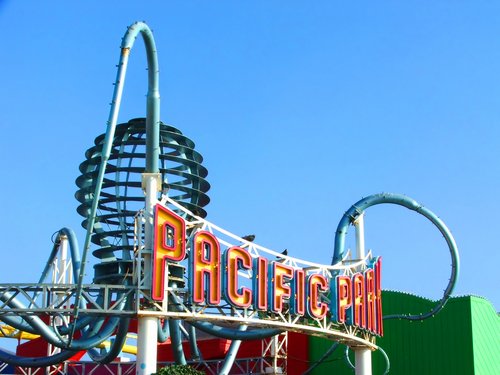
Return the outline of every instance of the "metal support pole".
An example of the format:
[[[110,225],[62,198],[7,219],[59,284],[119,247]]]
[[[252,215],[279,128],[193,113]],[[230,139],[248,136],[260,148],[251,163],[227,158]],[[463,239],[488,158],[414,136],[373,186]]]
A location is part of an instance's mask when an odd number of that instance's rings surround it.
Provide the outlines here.
[[[138,318],[137,360],[136,365],[136,375],[150,375],[157,372],[157,329],[158,319],[155,317],[149,317],[143,316]]]
[[[52,284],[54,285],[59,284],[64,285],[72,283],[72,274],[70,269],[68,266],[68,244],[69,240],[67,235],[61,235],[58,252],[58,256],[53,261]],[[60,305],[67,299],[66,292],[55,292],[53,296],[55,305],[69,308],[69,299],[64,305]],[[70,318],[61,316],[52,317],[54,325],[61,326],[64,324],[68,324]],[[52,345],[53,344],[48,343],[47,348],[47,357],[61,352],[61,349]],[[46,372],[49,372],[49,368],[46,368]]]
[[[367,348],[354,348],[355,356],[355,375],[372,375],[371,354],[371,350]],[[353,223],[355,227],[356,247],[356,257],[359,259],[364,259],[366,255],[365,245],[364,226],[364,213],[361,213],[356,219]]]
[[[272,346],[273,364],[273,370],[275,374],[277,373],[278,363],[277,359],[278,353],[278,339],[279,335],[275,335],[271,340],[272,340]]]
[[[372,375],[371,349],[365,348],[354,348],[355,356],[355,375]]]
[[[145,225],[144,230],[145,234],[144,241],[143,257],[144,261],[144,277],[143,282],[144,292],[148,293],[151,289],[152,264],[154,207],[157,202],[157,195],[159,187],[161,187],[161,178],[159,173],[143,173],[143,188],[146,196],[145,203]],[[157,354],[157,342],[158,320],[156,317],[152,317],[138,316],[138,323],[137,356],[136,375],[149,375],[156,372]]]
[[[68,239],[66,235],[62,235],[60,239],[59,250],[58,248],[59,254],[53,261],[52,280],[52,285],[61,284],[66,284],[66,269],[67,255]],[[50,356],[61,352],[61,349],[49,343],[48,342],[47,347],[46,355]],[[61,301],[64,297],[64,292],[61,297],[61,293],[55,292],[53,297],[55,301],[55,305],[59,305],[59,301]],[[62,325],[63,321],[61,316],[57,316],[49,318],[53,320],[54,325]],[[45,367],[45,374],[50,374],[50,367]]]
[[[355,227],[356,241],[356,255],[358,259],[364,259],[366,255],[365,247],[364,224],[364,213],[361,213],[356,219],[353,223]]]

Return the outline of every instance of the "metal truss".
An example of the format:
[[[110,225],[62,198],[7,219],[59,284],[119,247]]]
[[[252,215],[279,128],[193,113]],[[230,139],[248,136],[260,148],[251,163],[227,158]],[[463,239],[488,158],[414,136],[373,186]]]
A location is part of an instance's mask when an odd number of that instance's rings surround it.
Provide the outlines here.
[[[0,284],[0,315],[9,315],[14,314],[18,315],[43,314],[65,316],[70,316],[74,311],[74,304],[80,304],[79,312],[83,314],[105,316],[133,316],[137,314],[137,310],[124,308],[121,303],[127,297],[133,298],[137,290],[135,286],[111,285],[84,285],[79,301],[76,301],[77,284]]]
[[[321,274],[326,277],[330,278],[335,275],[341,273],[348,273],[360,268],[373,256],[369,253],[362,259],[350,260],[344,259],[340,262],[334,265],[325,265],[307,261],[285,255],[281,253],[264,247],[244,239],[196,215],[178,203],[167,196],[163,196],[160,203],[176,211],[181,211],[186,221],[186,226],[188,230],[188,240],[198,231],[207,231],[213,234],[222,246],[230,247],[236,245],[245,249],[250,253],[252,257],[257,257],[261,256],[270,259],[275,259],[286,265],[296,268],[301,268],[308,272],[312,272]],[[240,275],[251,278],[251,270],[247,271],[240,271]],[[143,221],[136,221],[136,224],[141,224]]]
[[[286,331],[282,333],[273,337],[267,338],[262,340],[262,358],[261,369],[260,369],[262,373],[267,373],[269,368],[271,368],[273,374],[281,373],[286,374],[287,372],[288,333]]]
[[[17,373],[24,375],[91,375],[95,374],[126,375],[130,375],[135,374],[136,368],[136,362],[115,362],[107,364],[97,364],[93,362],[83,361],[67,361],[59,366],[53,366],[45,368],[30,368],[16,367]],[[267,368],[273,368],[273,357],[259,357],[257,358],[240,358],[236,359],[231,370],[231,375],[265,374]],[[188,365],[209,375],[218,375],[222,368],[224,360],[204,360],[202,361],[188,361]],[[175,364],[172,362],[158,362],[159,368]],[[278,361],[277,371],[283,371],[280,373],[286,373],[282,367],[283,363]],[[281,372],[272,372],[276,374]],[[6,363],[3,368],[7,367]],[[2,366],[0,366],[1,372]]]
[[[43,367],[34,368],[22,367],[16,367],[16,374],[29,375],[66,375],[65,368],[65,364],[60,364],[62,365],[57,365],[43,368]]]

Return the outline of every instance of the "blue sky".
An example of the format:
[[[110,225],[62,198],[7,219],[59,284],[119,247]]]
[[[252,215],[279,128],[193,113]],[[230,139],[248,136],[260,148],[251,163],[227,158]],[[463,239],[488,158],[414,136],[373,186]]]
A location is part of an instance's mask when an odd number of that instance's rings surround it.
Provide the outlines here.
[[[361,198],[381,191],[407,194],[438,214],[453,231],[461,253],[461,272],[455,295],[473,294],[487,297],[498,310],[500,303],[497,269],[500,259],[496,236],[500,233],[498,193],[500,189],[500,91],[499,4],[491,2],[437,1],[373,2],[307,1],[191,1],[105,2],[5,1],[0,2],[0,20],[3,30],[0,40],[0,122],[1,185],[2,271],[1,282],[36,282],[50,250],[52,233],[65,226],[75,229],[82,245],[84,237],[74,197],[78,167],[94,138],[105,131],[121,37],[129,24],[143,19],[154,29],[161,71],[161,118],[195,141],[209,171],[210,193],[209,220],[237,234],[255,233],[258,244],[280,251],[286,247],[291,256],[327,264],[331,260],[335,229],[344,211]],[[366,245],[384,258],[383,288],[402,290],[435,299],[440,297],[448,279],[450,260],[443,237],[425,219],[401,207],[370,208],[366,218]],[[120,120],[124,122],[145,115],[146,71],[144,48],[141,41],[132,50]],[[352,235],[347,245],[354,246]]]

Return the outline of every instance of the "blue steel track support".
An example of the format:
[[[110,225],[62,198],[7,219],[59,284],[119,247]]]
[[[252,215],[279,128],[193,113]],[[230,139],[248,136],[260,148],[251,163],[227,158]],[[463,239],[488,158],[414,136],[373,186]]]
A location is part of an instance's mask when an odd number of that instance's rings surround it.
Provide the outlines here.
[[[121,52],[109,116],[107,123],[107,129],[101,156],[101,161],[91,207],[88,217],[87,230],[83,249],[80,272],[77,280],[77,299],[81,295],[86,262],[94,227],[98,204],[102,188],[106,166],[110,156],[121,102],[130,52],[137,36],[141,32],[146,48],[148,67],[148,87],[146,115],[146,173],[158,173],[159,145],[159,134],[160,116],[159,71],[156,47],[152,33],[148,26],[142,22],[136,22],[128,28],[121,45]],[[75,305],[74,315],[78,318],[78,309]]]
[[[239,348],[241,344],[241,340],[232,340],[230,347],[226,356],[226,358],[223,365],[220,370],[220,375],[227,375],[229,374],[232,367],[236,358]],[[241,331],[246,331],[247,327],[246,325],[241,325],[238,329]]]
[[[0,320],[20,330],[36,334],[40,334],[46,341],[63,350],[60,353],[50,356],[42,358],[38,357],[22,357],[8,353],[0,349],[0,360],[14,365],[28,367],[42,367],[51,365],[62,362],[74,355],[76,351],[89,349],[98,345],[104,341],[113,334],[118,324],[122,327],[128,321],[115,317],[111,318],[103,327],[104,318],[92,318],[86,317],[72,323],[71,331],[93,325],[96,329],[86,329],[81,338],[70,343],[70,340],[65,341],[61,335],[68,334],[68,330],[63,327],[52,327],[47,325],[38,316],[32,315],[26,315],[10,316],[0,316]],[[77,274],[80,266],[78,248],[75,235],[72,231],[64,228],[58,232],[55,242],[55,246],[50,255],[48,265],[53,260],[56,254],[57,245],[61,240],[62,235],[67,237],[70,247],[71,256],[74,260],[73,265],[73,273]],[[7,291],[0,295],[0,300],[4,302],[9,307],[21,309],[27,308]],[[117,333],[116,341],[122,341],[127,332],[123,329]],[[99,361],[110,361],[114,358],[104,355]],[[48,271],[47,265],[42,272],[42,276],[46,275]]]
[[[107,164],[111,156],[130,52],[137,36],[141,34],[145,43],[148,63],[148,83],[146,129],[146,174],[157,174],[159,170],[160,147],[159,72],[156,48],[151,31],[147,25],[139,21],[129,27],[121,43],[121,51],[106,132],[99,157],[99,167],[96,173],[94,188],[87,193],[83,190],[87,181],[82,182],[82,194],[88,194],[90,205],[83,204],[86,218],[86,235],[81,258],[78,251],[78,245],[73,232],[68,229],[61,230],[56,241],[62,236],[66,236],[70,246],[74,278],[76,282],[75,302],[72,316],[74,320],[67,326],[47,326],[38,316],[6,315],[0,317],[4,322],[24,331],[42,335],[46,341],[62,349],[62,353],[42,359],[35,357],[19,357],[0,350],[0,360],[20,366],[47,366],[59,363],[70,357],[78,350],[86,350],[94,360],[102,363],[111,361],[121,350],[128,330],[129,319],[124,317],[112,317],[107,320],[102,317],[80,316],[80,303],[83,303],[83,281],[90,245],[97,226],[96,218],[105,178]],[[192,325],[197,326],[218,336],[227,337],[234,340],[251,339],[278,334],[280,330],[256,330],[249,332],[221,327],[205,322],[197,322]],[[173,346],[179,348],[175,354],[177,362],[184,363],[180,334],[176,334],[180,322],[171,319],[165,326],[155,331],[155,338],[164,341],[169,333],[167,327],[169,327]],[[204,194],[209,185],[202,180],[205,175],[201,166],[197,171],[198,181],[194,191],[206,204],[209,200]],[[8,293],[2,293],[0,299],[10,307],[24,310],[24,305]],[[97,352],[94,348],[115,333],[116,337],[110,349]],[[149,189],[150,194],[146,204],[146,217],[152,217],[152,204],[156,190]],[[47,276],[52,261],[57,253],[57,242],[43,271],[41,281]],[[191,346],[196,355],[201,357],[196,348],[196,339],[195,330],[191,326],[189,338]],[[233,360],[239,345],[235,343],[226,362],[228,366]],[[130,302],[129,297],[122,298],[118,294],[117,299],[121,300],[119,307],[125,309]],[[124,248],[122,259],[130,259],[128,252]],[[81,338],[73,339],[77,330],[82,332]],[[198,160],[195,153],[192,157]],[[86,202],[87,197],[81,198]]]
[[[75,294],[74,321],[68,330],[69,336],[67,342],[61,335],[63,329],[46,326],[37,316],[19,316],[2,318],[6,323],[15,325],[21,329],[40,334],[50,343],[64,350],[61,353],[45,358],[15,356],[0,350],[0,360],[20,366],[46,366],[59,363],[70,357],[78,350],[88,350],[100,344],[118,329],[114,343],[108,352],[104,351],[102,355],[92,351],[88,353],[98,362],[108,362],[115,358],[121,350],[128,330],[129,318],[112,317],[104,324],[104,318],[91,318],[87,317],[79,318],[79,303],[83,290],[83,279],[92,236],[107,163],[110,157],[125,79],[125,75],[130,51],[137,36],[140,32],[146,45],[148,61],[148,84],[146,129],[148,134],[146,145],[146,173],[158,173],[159,145],[159,130],[160,126],[159,115],[158,64],[155,46],[151,31],[147,25],[142,22],[138,22],[129,27],[121,45],[121,53],[110,112],[107,124],[107,130],[101,157],[101,161],[91,207],[88,213],[87,231],[81,261],[78,251],[77,243],[73,232],[65,228],[61,230],[56,241],[63,235],[67,236],[70,244],[74,276],[77,283],[77,289]],[[9,298],[9,293],[3,293],[0,298],[10,306],[24,308],[15,298]],[[51,261],[58,250],[55,245],[42,274],[42,280],[46,277]],[[81,339],[73,340],[76,329],[83,329],[83,335]],[[131,302],[127,299],[123,299],[121,306]]]
[[[354,223],[359,216],[369,207],[381,204],[394,204],[405,207],[422,215],[434,224],[441,233],[446,241],[451,257],[451,275],[442,298],[438,302],[429,312],[417,315],[405,314],[384,315],[383,319],[394,319],[423,320],[432,317],[442,309],[450,297],[458,278],[460,262],[457,245],[454,238],[447,226],[437,215],[414,200],[404,195],[391,193],[382,193],[372,195],[362,199],[351,206],[345,213],[339,223],[335,237],[335,244],[333,253],[332,264],[341,262],[345,252],[345,238],[350,225]],[[321,358],[308,369],[307,374],[324,361],[333,350],[337,347],[338,343],[334,343]],[[386,362],[386,368],[383,374],[389,374],[390,364],[389,358],[383,349],[379,348]],[[349,347],[346,347],[345,358],[347,364],[353,369],[355,369],[349,358]]]
[[[385,319],[401,318],[411,320],[422,320],[432,316],[441,310],[449,299],[457,281],[459,273],[459,255],[457,246],[452,234],[446,225],[437,215],[414,200],[404,195],[391,193],[383,193],[379,194],[375,194],[360,200],[349,208],[343,216],[338,225],[336,233],[332,265],[341,261],[345,252],[345,239],[349,225],[353,223],[365,210],[372,206],[382,204],[393,204],[405,207],[422,215],[432,222],[436,226],[443,236],[448,246],[452,261],[450,278],[446,288],[445,288],[443,296],[430,312],[420,315],[407,315],[403,314],[384,316]]]
[[[452,261],[450,278],[442,298],[438,302],[429,312],[417,315],[405,314],[384,315],[383,319],[391,319],[424,320],[433,316],[443,308],[450,297],[457,281],[459,274],[459,255],[457,245],[451,232],[445,224],[437,215],[414,200],[404,195],[391,193],[381,193],[369,196],[358,201],[347,210],[340,221],[337,228],[333,254],[332,265],[342,261],[345,251],[345,239],[350,225],[354,223],[359,216],[363,214],[366,209],[372,206],[382,204],[393,204],[403,206],[424,216],[436,226],[443,236],[448,246]],[[308,373],[325,360],[332,351],[339,345],[335,342],[326,353],[321,358],[308,369],[306,373]],[[386,362],[386,369],[384,374],[389,374],[390,362],[388,356],[382,348],[379,348]],[[346,347],[345,358],[347,364],[353,369],[355,368],[351,362],[348,355],[349,347]]]

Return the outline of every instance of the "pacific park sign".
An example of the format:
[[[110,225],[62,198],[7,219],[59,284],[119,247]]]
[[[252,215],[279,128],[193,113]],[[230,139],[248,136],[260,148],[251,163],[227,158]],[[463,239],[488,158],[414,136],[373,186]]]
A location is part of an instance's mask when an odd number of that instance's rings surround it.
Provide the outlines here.
[[[383,336],[381,288],[381,257],[369,258],[350,265],[315,266],[308,263],[302,266],[284,256],[269,259],[243,241],[236,245],[221,241],[206,224],[197,226],[194,230],[192,224],[162,204],[157,204],[155,209],[152,288],[151,296],[154,301],[165,301],[165,269],[167,264],[183,262],[187,268],[187,289],[184,300],[188,306],[202,307],[201,311],[224,305],[234,310],[247,312],[245,322],[256,319],[263,323],[276,324],[276,317],[282,317],[286,329],[300,331],[309,325],[315,334],[327,333],[354,335],[362,335],[365,340],[374,335]],[[203,319],[203,314],[197,314],[198,318]]]

